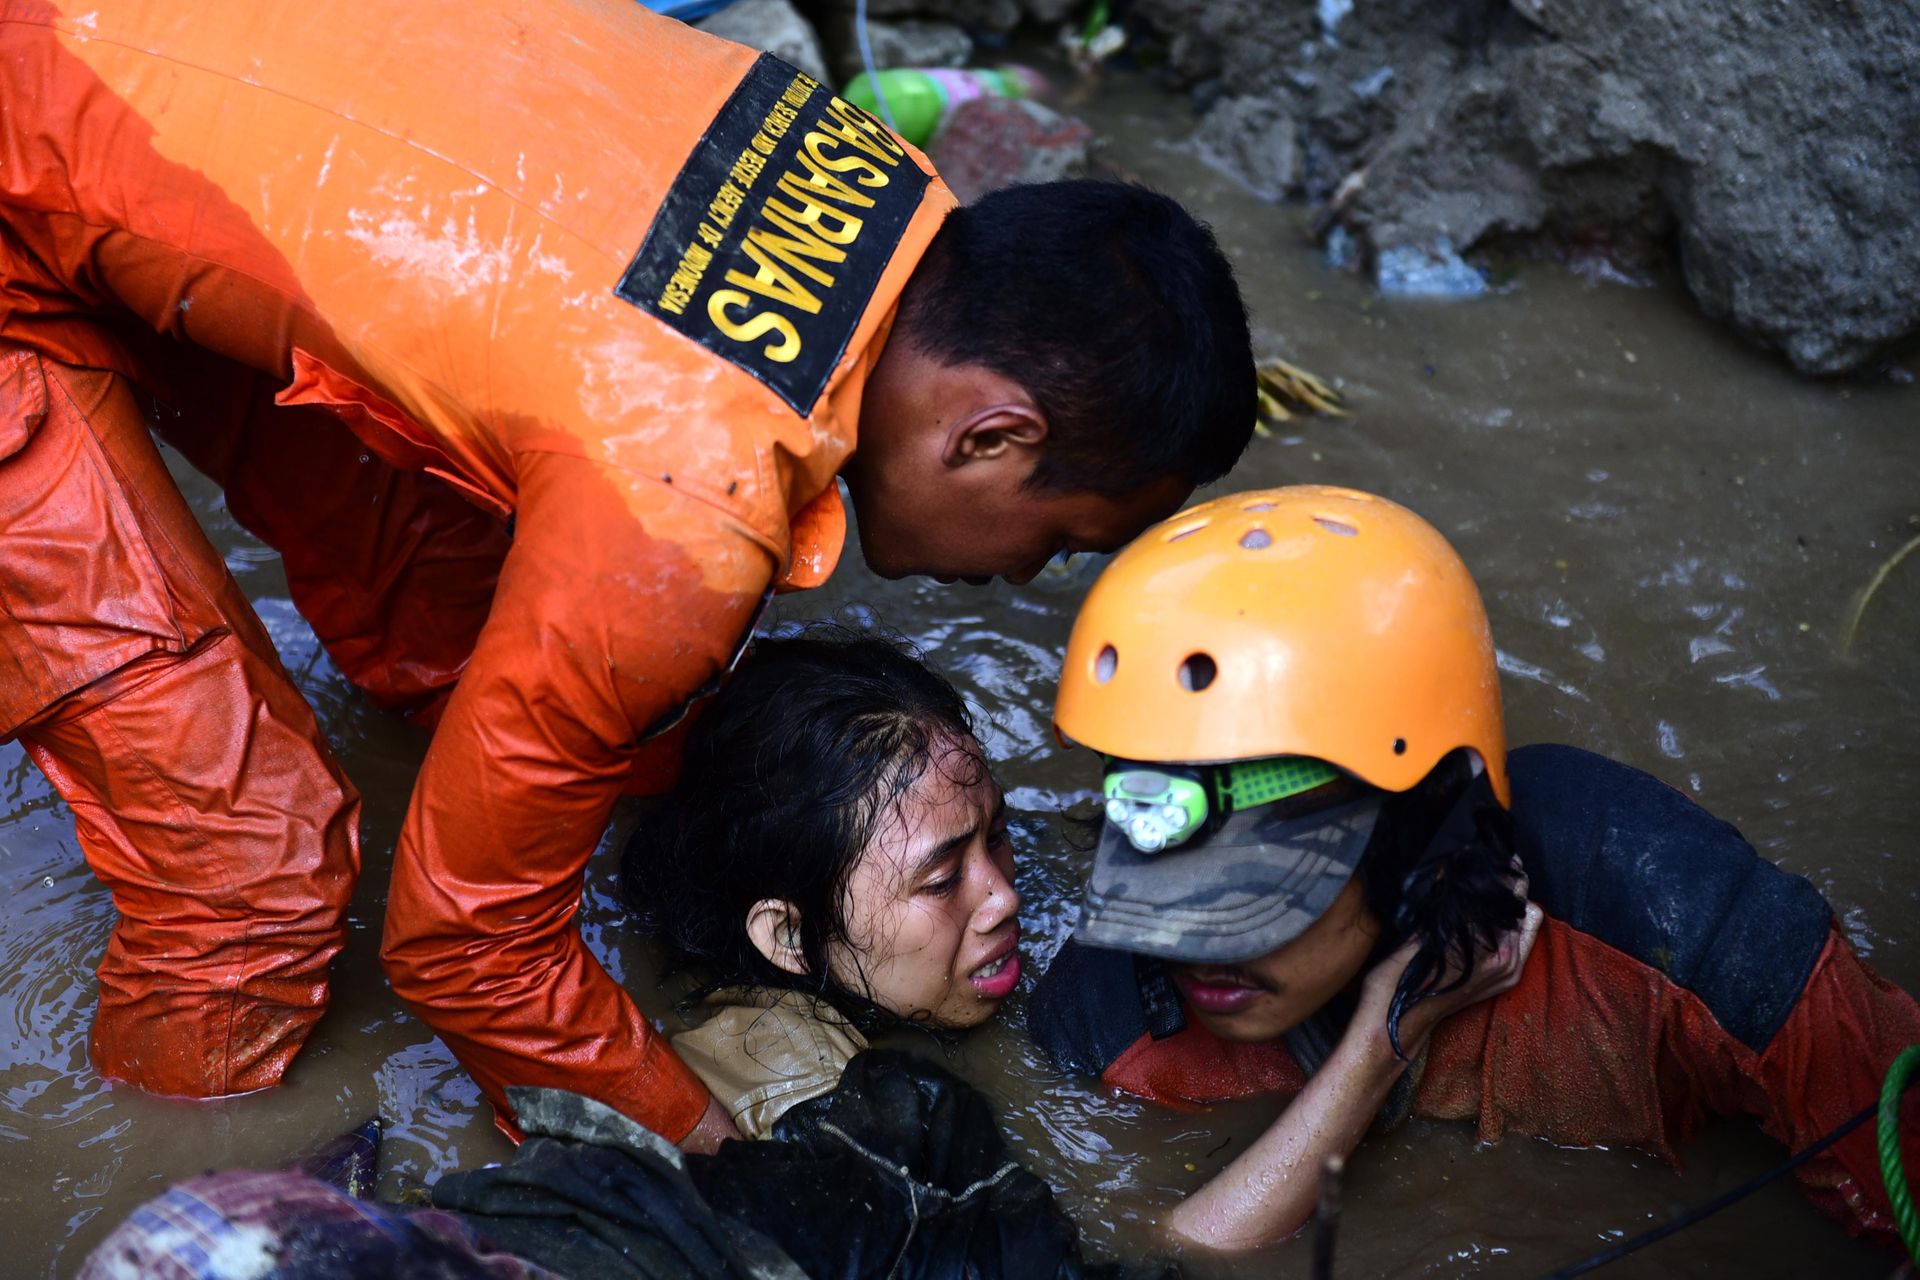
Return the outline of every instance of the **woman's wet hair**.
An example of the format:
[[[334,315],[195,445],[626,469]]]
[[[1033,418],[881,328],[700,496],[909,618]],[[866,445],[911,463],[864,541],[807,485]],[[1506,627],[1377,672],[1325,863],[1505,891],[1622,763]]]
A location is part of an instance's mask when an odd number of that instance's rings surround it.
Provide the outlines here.
[[[1473,773],[1471,752],[1463,748],[1447,755],[1415,788],[1388,796],[1374,838],[1357,871],[1368,909],[1384,925],[1377,956],[1387,955],[1412,939],[1419,946],[1399,981],[1387,1015],[1389,1036],[1396,1055],[1404,1058],[1399,1039],[1400,1019],[1418,1001],[1464,986],[1473,973],[1476,953],[1492,946],[1521,922],[1525,906],[1514,892],[1518,877],[1512,817],[1495,797],[1485,776]],[[1460,966],[1459,977],[1442,985],[1449,961]]]
[[[680,778],[663,805],[642,821],[625,850],[621,874],[623,893],[645,929],[665,940],[679,963],[701,970],[708,980],[695,996],[734,986],[798,989],[822,998],[863,1027],[890,1020],[865,989],[851,989],[830,974],[829,951],[837,945],[857,959],[848,934],[847,885],[871,840],[928,767],[956,767],[945,748],[961,747],[970,784],[987,770],[973,738],[973,719],[958,691],[901,642],[844,627],[821,625],[789,637],[761,640],[690,730]],[[761,899],[784,900],[798,908],[805,975],[792,975],[763,956],[746,931],[750,910]]]

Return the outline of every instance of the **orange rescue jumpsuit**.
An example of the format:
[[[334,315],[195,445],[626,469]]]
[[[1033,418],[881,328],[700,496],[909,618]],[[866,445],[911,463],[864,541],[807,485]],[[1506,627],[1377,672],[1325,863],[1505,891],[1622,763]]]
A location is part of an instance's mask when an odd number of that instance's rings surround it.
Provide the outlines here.
[[[834,567],[845,528],[833,477],[853,448],[859,403],[903,285],[953,201],[918,154],[793,68],[614,0],[304,0],[208,10],[159,0],[0,0],[0,736],[17,736],[74,809],[84,850],[122,913],[104,961],[93,1055],[102,1072],[159,1091],[205,1096],[274,1084],[320,1015],[358,860],[357,800],[255,617],[163,470],[149,425],[225,485],[233,514],[284,553],[293,596],[345,673],[383,703],[439,720],[396,854],[383,953],[396,990],[452,1047],[498,1107],[505,1083],[560,1085],[610,1102],[675,1140],[697,1123],[707,1095],[588,952],[573,924],[587,859],[648,739],[725,670],[769,590],[817,584]]]

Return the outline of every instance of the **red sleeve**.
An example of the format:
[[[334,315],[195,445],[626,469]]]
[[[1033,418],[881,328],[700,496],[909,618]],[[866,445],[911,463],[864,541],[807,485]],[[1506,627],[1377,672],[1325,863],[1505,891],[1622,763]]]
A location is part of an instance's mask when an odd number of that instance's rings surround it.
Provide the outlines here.
[[[1432,1035],[1415,1104],[1416,1113],[1431,1119],[1476,1119],[1481,1141],[1496,1142],[1510,1129],[1569,1145],[1632,1145],[1674,1162],[1676,1146],[1699,1116],[1688,1085],[1672,1068],[1706,1061],[1689,1055],[1663,1063],[1663,1047],[1685,1004],[1699,1001],[1666,981],[1660,972],[1552,916],[1545,919],[1518,983],[1506,993],[1470,1006],[1441,1022]],[[1701,1051],[1750,1053],[1721,1033],[1716,1044],[1695,1046]]]
[[[503,1116],[506,1084],[563,1087],[611,1104],[676,1142],[694,1127],[706,1106],[707,1092],[590,954],[575,923],[587,861],[632,770],[642,731],[667,721],[724,670],[750,627],[771,574],[770,558],[715,510],[652,479],[616,478],[577,459],[542,454],[524,468],[517,527],[491,616],[433,740],[396,851],[382,956],[396,993],[445,1040]]]
[[[1540,1136],[1560,1145],[1622,1145],[1640,1148],[1679,1166],[1680,1148],[1704,1117],[1747,1114],[1789,1149],[1803,1148],[1876,1099],[1883,1072],[1905,1044],[1920,1043],[1920,1005],[1863,964],[1837,932],[1832,932],[1784,1023],[1760,1053],[1718,1024],[1705,1002],[1655,969],[1562,922],[1548,918],[1515,988],[1449,1018],[1436,1029],[1415,1105],[1429,1119],[1476,1119],[1482,1141],[1494,1141],[1509,1130]],[[1801,1167],[1796,1175],[1810,1198],[1852,1231],[1893,1242],[1892,1223],[1880,1181],[1873,1129],[1868,1125]],[[1911,1161],[1920,1129],[1920,1097],[1907,1099],[1902,1128]]]
[[[1272,1093],[1293,1094],[1304,1088],[1305,1077],[1281,1041],[1242,1044],[1219,1039],[1190,1021],[1185,1030],[1158,1040],[1143,1034],[1102,1073],[1102,1080],[1111,1086],[1171,1108],[1190,1109],[1241,1098]]]

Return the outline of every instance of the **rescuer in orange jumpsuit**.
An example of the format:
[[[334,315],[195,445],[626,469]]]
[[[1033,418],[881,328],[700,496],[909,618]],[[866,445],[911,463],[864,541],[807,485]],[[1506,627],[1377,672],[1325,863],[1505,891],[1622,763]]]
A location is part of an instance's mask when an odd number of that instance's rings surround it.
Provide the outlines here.
[[[206,1097],[275,1084],[320,1015],[358,861],[358,802],[255,616],[163,468],[150,429],[223,484],[232,514],[284,554],[292,595],[341,669],[380,703],[438,724],[397,848],[383,951],[394,988],[448,1043],[498,1106],[510,1081],[585,1091],[696,1147],[726,1133],[726,1118],[589,953],[573,924],[588,856],[645,750],[736,657],[768,592],[819,583],[835,566],[845,529],[835,476],[848,483],[869,564],[882,574],[1026,580],[1060,550],[1113,548],[1232,465],[1253,419],[1249,337],[1231,274],[1207,234],[1162,196],[1109,183],[1014,188],[960,212],[920,155],[804,73],[615,0],[302,0],[207,13],[161,0],[0,0],[0,717],[74,810],[83,849],[122,915],[103,962],[93,1058],[103,1074],[161,1092]]]

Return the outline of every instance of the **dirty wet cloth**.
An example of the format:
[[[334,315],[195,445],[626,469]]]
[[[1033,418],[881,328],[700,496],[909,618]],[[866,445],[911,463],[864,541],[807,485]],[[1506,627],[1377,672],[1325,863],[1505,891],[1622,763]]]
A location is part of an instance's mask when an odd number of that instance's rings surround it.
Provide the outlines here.
[[[358,1199],[319,1178],[294,1170],[234,1170],[187,1180],[140,1207],[89,1256],[78,1273],[79,1280],[369,1280],[373,1277],[430,1276],[438,1280],[555,1280],[554,1273],[481,1243],[457,1216],[433,1210],[415,1211]]]
[[[728,1142],[716,1156],[689,1156],[606,1104],[560,1090],[510,1088],[515,1123],[528,1137],[504,1165],[448,1175],[432,1188],[432,1208],[415,1210],[363,1201],[300,1171],[236,1171],[183,1182],[136,1211],[87,1259],[81,1280],[139,1276],[207,1280],[359,1280],[370,1276],[429,1275],[445,1280],[546,1280],[551,1277],[687,1280],[1076,1280],[1117,1274],[1082,1262],[1076,1233],[1046,1185],[1011,1159],[987,1103],[970,1087],[935,1065],[895,1051],[867,1051],[853,1060],[839,1089],[794,1107],[767,1142]]]
[[[344,938],[346,909],[360,867],[360,799],[228,567],[174,487],[132,384],[106,369],[64,363],[0,338],[0,739],[16,737],[74,815],[75,838],[90,867],[111,892],[118,918],[99,964],[99,1011],[91,1039],[91,1062],[102,1076],[161,1094],[212,1098],[276,1085],[324,1012],[330,993],[329,967]],[[0,317],[8,311],[0,262]]]
[[[566,1276],[717,1280],[805,1280],[801,1271],[750,1225],[718,1217],[690,1180],[680,1151],[608,1105],[565,1091],[511,1087],[508,1092],[516,1124],[528,1137],[505,1165],[447,1176],[432,1188],[434,1206],[456,1212],[490,1243]]]
[[[732,989],[719,991],[702,1003],[709,1013],[699,1027],[672,1037],[673,1049],[727,1110],[743,1135],[750,1139],[764,1138],[791,1107],[834,1089],[851,1058],[870,1046],[864,1036],[826,1003],[797,991]]]
[[[689,1157],[688,1171],[716,1212],[737,1222],[751,1223],[780,1245],[815,1280],[863,1280],[867,1277],[896,1277],[900,1280],[995,1280],[1002,1277],[1106,1277],[1121,1274],[1116,1268],[1083,1262],[1074,1226],[1059,1209],[1051,1189],[1012,1158],[985,1098],[939,1066],[902,1052],[876,1048],[854,1057],[836,1090],[792,1108],[773,1130],[771,1142],[727,1143],[712,1157]]]
[[[530,1137],[506,1165],[444,1178],[432,1191],[435,1206],[456,1211],[486,1240],[567,1276],[810,1277],[814,1280],[981,1280],[1104,1277],[1116,1272],[1082,1261],[1076,1230],[1057,1206],[1051,1189],[1012,1159],[986,1100],[943,1068],[900,1051],[868,1050],[853,1057],[834,1090],[792,1107],[764,1142],[727,1142],[715,1156],[684,1156],[617,1112],[576,1095],[536,1090],[511,1090],[517,1122]]]
[[[84,1280],[342,1280],[415,1276],[446,1280],[549,1280],[614,1277],[636,1280],[806,1280],[790,1260],[749,1226],[720,1219],[691,1184],[678,1149],[605,1104],[565,1091],[515,1087],[509,1091],[516,1123],[529,1137],[506,1165],[446,1177],[433,1189],[434,1208],[412,1208],[357,1199],[343,1187],[298,1170],[225,1172],[183,1182],[140,1208],[90,1256],[80,1274]]]
[[[810,1277],[814,1280],[981,1280],[1101,1277],[1115,1272],[1082,1262],[1075,1228],[1056,1205],[1052,1190],[1011,1158],[988,1104],[975,1090],[934,1064],[895,1050],[869,1050],[853,1058],[834,1091],[792,1107],[766,1141],[726,1143],[715,1156],[683,1156],[621,1115],[584,1098],[552,1091],[512,1090],[517,1122],[531,1137],[504,1166],[446,1177],[433,1190],[434,1205],[457,1211],[485,1239],[562,1274],[576,1276]]]

